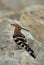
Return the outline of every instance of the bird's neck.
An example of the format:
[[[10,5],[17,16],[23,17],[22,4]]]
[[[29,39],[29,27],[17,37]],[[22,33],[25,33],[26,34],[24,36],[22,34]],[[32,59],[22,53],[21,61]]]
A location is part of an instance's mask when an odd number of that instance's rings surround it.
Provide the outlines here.
[[[14,33],[16,35],[20,35],[20,36],[25,38],[24,34],[22,34],[21,29],[17,28],[15,28]]]
[[[21,32],[21,29],[15,28],[14,32],[19,33]]]

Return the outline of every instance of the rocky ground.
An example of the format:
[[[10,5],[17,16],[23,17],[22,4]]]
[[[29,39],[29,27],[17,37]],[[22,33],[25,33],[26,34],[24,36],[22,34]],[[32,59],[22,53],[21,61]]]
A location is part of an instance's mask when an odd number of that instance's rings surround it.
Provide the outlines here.
[[[34,6],[36,5],[28,7],[27,7],[22,10],[19,12],[15,12],[15,10],[10,8],[7,8],[3,5],[1,5],[0,10],[0,65],[44,65],[44,6],[39,6],[41,5],[38,6]],[[12,37],[14,29],[13,28],[10,24],[12,23],[16,23],[15,22],[19,23],[21,25],[25,28],[29,30],[29,32],[27,32],[23,30],[22,31],[22,32],[26,37],[28,41],[27,43],[30,45],[35,52],[36,56],[36,59],[34,59],[24,50],[17,46],[14,42]]]

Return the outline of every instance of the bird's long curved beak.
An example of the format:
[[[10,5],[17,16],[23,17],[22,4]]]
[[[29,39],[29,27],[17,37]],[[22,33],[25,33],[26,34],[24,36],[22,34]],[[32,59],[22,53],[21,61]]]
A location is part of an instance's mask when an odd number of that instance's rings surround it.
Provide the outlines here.
[[[15,26],[15,24],[10,24],[13,26]]]

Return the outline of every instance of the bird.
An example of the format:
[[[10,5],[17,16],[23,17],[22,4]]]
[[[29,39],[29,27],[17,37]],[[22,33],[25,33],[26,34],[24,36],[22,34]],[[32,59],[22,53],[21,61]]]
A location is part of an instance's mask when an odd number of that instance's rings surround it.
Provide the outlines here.
[[[30,31],[26,29],[19,25],[20,24],[15,23],[14,24],[10,24],[14,27],[13,39],[16,44],[22,48],[24,48],[33,58],[37,58],[36,57],[34,54],[34,52],[28,44],[26,44],[27,40],[26,36],[21,32],[22,29],[28,31],[28,32]]]

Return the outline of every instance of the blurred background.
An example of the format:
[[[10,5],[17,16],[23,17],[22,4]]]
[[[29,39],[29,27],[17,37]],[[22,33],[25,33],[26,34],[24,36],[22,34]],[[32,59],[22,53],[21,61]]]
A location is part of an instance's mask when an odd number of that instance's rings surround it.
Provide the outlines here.
[[[0,65],[44,65],[44,0],[0,0]],[[28,42],[27,42],[34,51],[35,51],[36,59],[33,59],[27,52],[16,45],[16,43],[14,43],[13,38],[13,34],[14,30],[12,26],[9,24],[14,23],[16,22],[19,23],[21,25],[25,28],[29,30],[29,32],[27,32],[23,30],[22,29],[22,33],[26,36]]]
[[[0,5],[4,6],[3,5],[6,7],[14,8],[13,9],[13,10],[18,11],[22,10],[23,9],[28,6],[37,5],[44,5],[44,0],[0,0]]]

